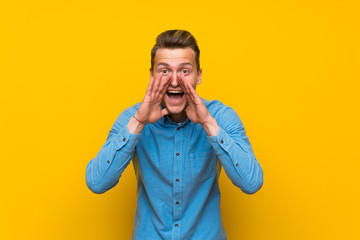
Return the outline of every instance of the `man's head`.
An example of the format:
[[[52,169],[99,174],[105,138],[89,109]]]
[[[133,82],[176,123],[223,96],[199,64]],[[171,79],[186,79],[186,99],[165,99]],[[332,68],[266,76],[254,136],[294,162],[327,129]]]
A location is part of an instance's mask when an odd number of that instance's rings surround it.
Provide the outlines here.
[[[173,49],[180,48],[185,48],[190,47],[194,52],[195,56],[196,68],[199,73],[200,69],[200,65],[199,61],[200,51],[196,40],[193,35],[189,32],[185,30],[169,30],[164,32],[157,36],[156,43],[154,46],[151,51],[151,70],[153,70],[156,53],[158,49],[163,48]]]
[[[182,30],[170,30],[160,34],[157,38],[156,43],[151,52],[151,77],[157,79],[163,76],[170,77],[170,84],[164,97],[161,105],[169,111],[169,117],[174,121],[180,122],[184,120],[186,116],[185,109],[188,103],[183,90],[179,82],[179,77],[191,84],[191,86],[196,90],[196,85],[201,83],[202,70],[200,69],[199,60],[200,51],[198,47],[195,39],[189,32]]]

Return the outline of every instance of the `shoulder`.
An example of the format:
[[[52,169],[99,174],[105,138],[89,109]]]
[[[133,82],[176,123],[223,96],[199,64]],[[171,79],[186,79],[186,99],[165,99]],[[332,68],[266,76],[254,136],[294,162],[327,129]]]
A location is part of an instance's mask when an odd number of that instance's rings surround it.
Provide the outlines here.
[[[129,121],[130,118],[135,114],[139,107],[141,103],[136,103],[136,104],[132,106],[127,108],[120,113],[112,127],[113,130],[119,130],[123,128]]]
[[[242,127],[242,123],[240,118],[234,109],[217,100],[213,100],[209,101],[209,100],[202,99],[205,105],[208,109],[211,115],[217,120],[218,124],[224,127],[230,125],[236,124],[237,125],[241,125]]]
[[[209,110],[210,114],[214,117],[218,115],[222,115],[230,111],[234,111],[235,112],[232,108],[226,105],[220,101],[218,100],[207,100],[202,98],[203,101],[208,110]]]

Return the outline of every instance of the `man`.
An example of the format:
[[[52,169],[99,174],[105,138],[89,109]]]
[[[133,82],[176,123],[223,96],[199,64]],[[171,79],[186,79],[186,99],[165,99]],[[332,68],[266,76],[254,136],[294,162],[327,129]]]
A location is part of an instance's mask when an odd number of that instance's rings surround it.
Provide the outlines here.
[[[262,169],[255,157],[242,123],[234,110],[218,101],[208,101],[199,97],[195,90],[197,85],[201,82],[202,70],[199,63],[199,49],[195,39],[189,32],[181,30],[170,30],[160,34],[151,53],[150,81],[143,101],[123,111],[114,124],[104,145],[95,158],[88,163],[86,171],[86,181],[89,188],[96,193],[103,193],[116,185],[121,175],[132,159],[137,181],[137,206],[132,239],[178,239],[213,240],[226,239],[220,209],[219,175],[222,166],[230,180],[245,193],[252,194],[259,190],[264,182]]]

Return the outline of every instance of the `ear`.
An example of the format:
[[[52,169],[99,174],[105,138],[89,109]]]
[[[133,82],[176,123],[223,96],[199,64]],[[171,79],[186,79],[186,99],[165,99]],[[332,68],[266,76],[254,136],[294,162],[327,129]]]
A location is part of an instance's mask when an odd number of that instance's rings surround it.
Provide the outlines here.
[[[202,69],[200,69],[198,73],[197,80],[197,84],[200,84],[201,83],[202,73]]]

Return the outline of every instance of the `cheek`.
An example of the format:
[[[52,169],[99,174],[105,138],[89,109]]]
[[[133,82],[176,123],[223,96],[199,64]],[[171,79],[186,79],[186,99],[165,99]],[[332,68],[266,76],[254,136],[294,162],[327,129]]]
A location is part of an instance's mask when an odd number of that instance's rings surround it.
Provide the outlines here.
[[[188,82],[193,85],[194,81],[196,84],[197,78],[197,76],[192,74],[188,75],[183,75],[183,78]]]
[[[189,76],[188,78],[184,78],[188,81],[186,82],[189,82],[191,86],[195,89],[197,84],[197,80],[196,76]]]

